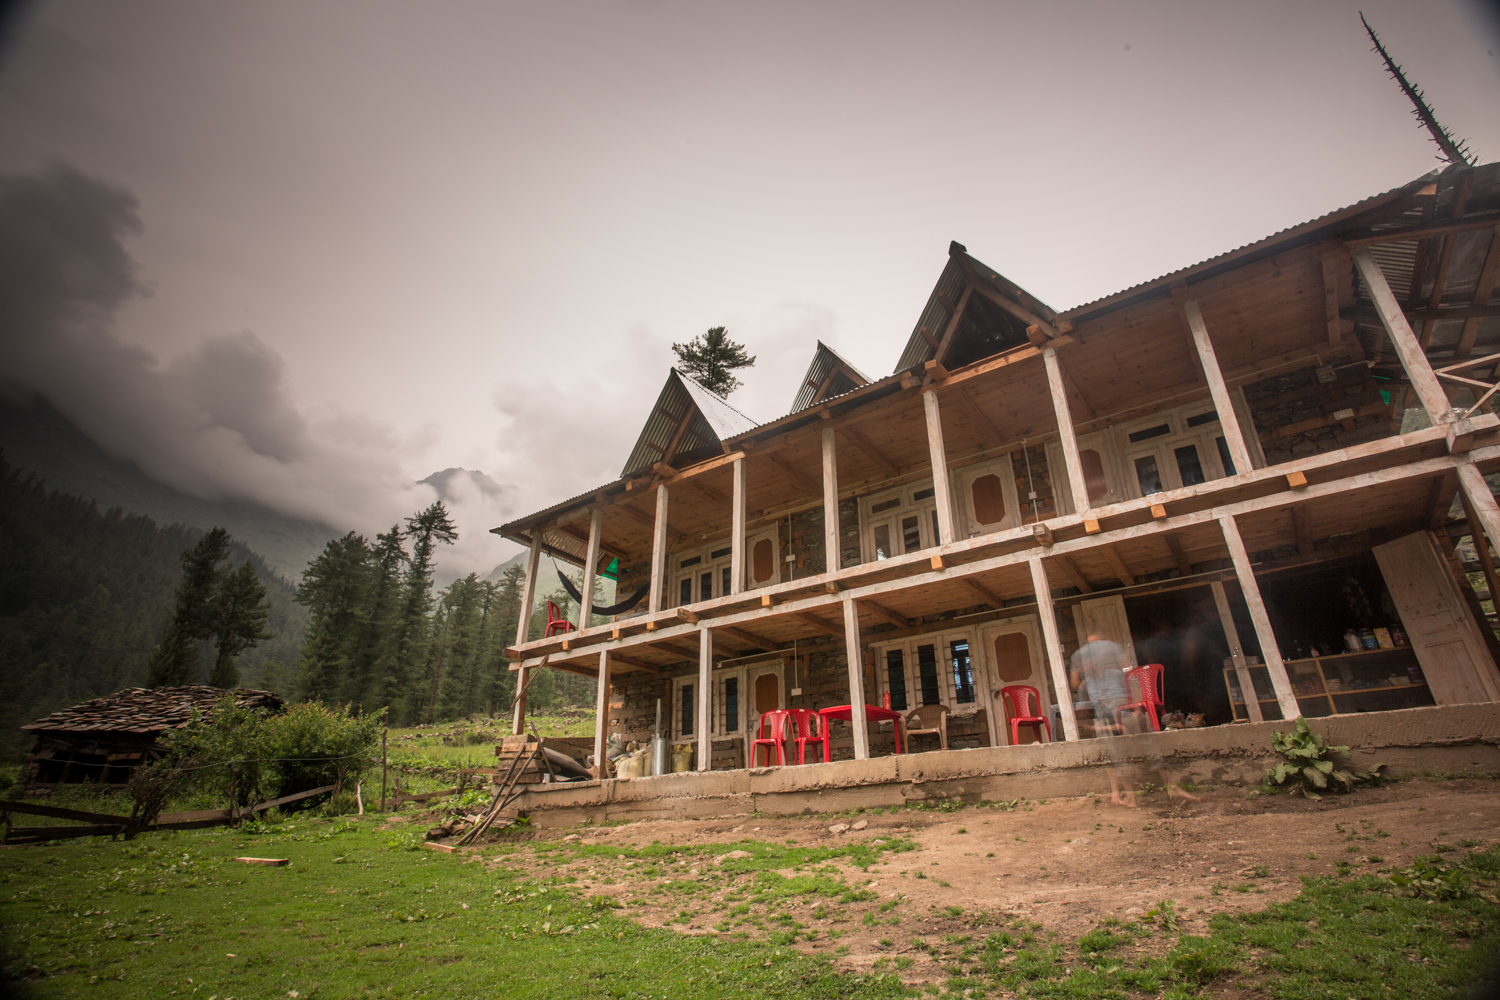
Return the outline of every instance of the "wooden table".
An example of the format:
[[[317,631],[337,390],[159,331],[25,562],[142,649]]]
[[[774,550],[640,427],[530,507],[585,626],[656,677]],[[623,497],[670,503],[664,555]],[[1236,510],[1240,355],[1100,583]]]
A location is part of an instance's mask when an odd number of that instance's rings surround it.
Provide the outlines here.
[[[836,719],[852,723],[852,705],[844,705],[821,709],[817,712],[823,719],[823,750],[824,762],[831,762],[831,748],[829,723]],[[866,722],[874,721],[893,720],[895,733],[895,754],[902,754],[902,712],[868,704],[864,706]]]

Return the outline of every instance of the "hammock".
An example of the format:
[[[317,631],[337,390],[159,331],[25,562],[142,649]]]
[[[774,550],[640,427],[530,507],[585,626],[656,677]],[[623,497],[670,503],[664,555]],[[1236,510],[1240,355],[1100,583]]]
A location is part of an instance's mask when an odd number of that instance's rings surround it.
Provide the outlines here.
[[[649,583],[640,587],[626,600],[607,607],[592,605],[592,613],[606,616],[620,614],[633,608],[649,593],[650,587]],[[582,594],[569,578],[553,562],[558,577],[567,593],[577,602],[582,603]]]

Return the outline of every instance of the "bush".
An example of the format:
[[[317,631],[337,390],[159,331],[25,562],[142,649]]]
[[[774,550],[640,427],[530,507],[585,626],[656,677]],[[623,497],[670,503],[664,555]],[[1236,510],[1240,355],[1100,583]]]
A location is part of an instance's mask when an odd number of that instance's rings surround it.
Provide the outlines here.
[[[1361,783],[1378,783],[1383,765],[1378,765],[1367,773],[1352,772],[1337,767],[1337,758],[1347,758],[1349,746],[1330,746],[1309,728],[1305,718],[1298,716],[1295,730],[1289,733],[1273,732],[1272,747],[1286,759],[1264,772],[1263,787],[1265,791],[1284,790],[1313,799],[1321,799],[1321,793],[1328,790],[1347,791]]]
[[[352,784],[373,765],[369,751],[378,742],[381,725],[379,715],[351,716],[347,706],[333,707],[316,702],[292,704],[283,714],[270,718],[266,734],[266,757],[276,758],[276,798],[342,781]]]

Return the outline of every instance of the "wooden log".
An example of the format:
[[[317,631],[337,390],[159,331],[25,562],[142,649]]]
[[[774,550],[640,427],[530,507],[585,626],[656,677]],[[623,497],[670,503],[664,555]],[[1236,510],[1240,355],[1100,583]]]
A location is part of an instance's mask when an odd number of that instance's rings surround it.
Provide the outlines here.
[[[742,458],[734,463],[732,469],[731,549],[730,582],[730,595],[737,595],[743,592],[745,577],[746,492],[746,476],[745,463]]]
[[[1222,582],[1215,579],[1210,586],[1230,651],[1235,670],[1245,701],[1247,714],[1250,721],[1256,724],[1264,721],[1237,630]]]
[[[853,600],[846,597],[842,601],[851,715],[850,725],[853,731],[854,747],[855,760],[869,759],[869,736],[865,707],[866,699],[864,687],[864,663],[860,641],[858,612]]]
[[[712,734],[713,636],[711,628],[704,624],[698,627],[699,647],[698,689],[695,693],[696,699],[696,716],[695,733],[697,741],[697,771],[711,771]]]
[[[667,539],[669,495],[667,482],[662,482],[656,486],[656,509],[652,542],[649,605],[649,613],[654,615],[662,611],[662,603],[665,587],[665,565],[667,554]]]
[[[1224,539],[1229,549],[1241,589],[1252,619],[1265,663],[1284,719],[1290,721],[1300,716],[1300,710],[1284,666],[1276,639],[1245,547],[1233,515],[1224,513],[1219,520]],[[1245,692],[1247,702],[1254,697],[1253,687]]]
[[[936,393],[930,389],[923,392],[924,415],[933,477],[939,536],[939,545],[951,544],[955,539],[950,479],[938,400]]]
[[[238,857],[233,859],[234,861],[255,866],[272,867],[284,867],[290,864],[290,859],[278,858]]]
[[[1029,563],[1048,662],[1057,696],[1057,701],[1066,741],[1075,741],[1080,739],[1066,663],[1063,658],[1055,611],[1052,600],[1048,578],[1040,557],[1031,557]]]
[[[610,673],[610,649],[601,649],[599,654],[598,677],[596,691],[596,714],[594,740],[594,774],[597,779],[609,778],[608,763],[606,757],[606,745],[608,738],[609,702],[611,678]]]
[[[589,627],[596,587],[602,540],[602,510],[596,506],[590,513],[590,528],[585,560],[583,568],[583,582],[577,627],[580,631]]]
[[[832,426],[823,426],[821,433],[822,475],[822,490],[824,513],[824,532],[825,570],[832,572],[841,568],[839,532],[838,489],[838,479],[836,455],[836,432]]]
[[[1042,353],[1049,384],[1059,435],[1059,439],[1063,452],[1075,514],[1081,515],[1090,509],[1091,502],[1088,496],[1077,440],[1058,361],[1055,348],[1049,347]]]
[[[539,566],[542,547],[542,529],[535,526],[532,530],[532,543],[526,563],[526,574],[522,584],[519,616],[516,635],[518,646],[529,640],[531,618],[533,614],[537,590]],[[529,686],[527,672],[524,667],[517,673],[517,695],[513,705],[513,732],[518,733],[525,731],[526,693]]]
[[[1382,272],[1367,248],[1361,247],[1353,252],[1353,260],[1370,293],[1384,328],[1421,403],[1435,426],[1450,422],[1454,417],[1446,394],[1433,371],[1424,351],[1403,314]]]
[[[1220,417],[1220,425],[1235,468],[1241,472],[1249,471],[1254,467],[1210,338],[1196,300],[1189,300],[1181,306],[1191,329],[1193,341],[1205,374],[1216,410]]]

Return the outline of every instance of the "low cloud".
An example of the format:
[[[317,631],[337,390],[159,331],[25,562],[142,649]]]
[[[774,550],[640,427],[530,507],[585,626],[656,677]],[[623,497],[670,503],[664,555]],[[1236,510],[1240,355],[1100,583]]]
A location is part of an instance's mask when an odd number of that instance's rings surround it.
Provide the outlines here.
[[[286,396],[283,358],[253,331],[205,335],[181,356],[165,360],[118,337],[112,324],[116,311],[135,296],[148,294],[127,245],[143,228],[134,195],[60,164],[34,174],[0,178],[0,386],[14,396],[42,395],[110,454],[133,461],[155,479],[202,499],[250,499],[285,515],[326,524],[334,531],[380,531],[439,497],[432,484],[414,482],[398,459],[431,444],[432,428],[420,428],[411,436],[357,414],[339,413],[309,417]],[[452,485],[448,496],[462,531],[460,545],[442,556],[452,570],[486,572],[506,554],[486,532],[501,498],[466,481]]]

